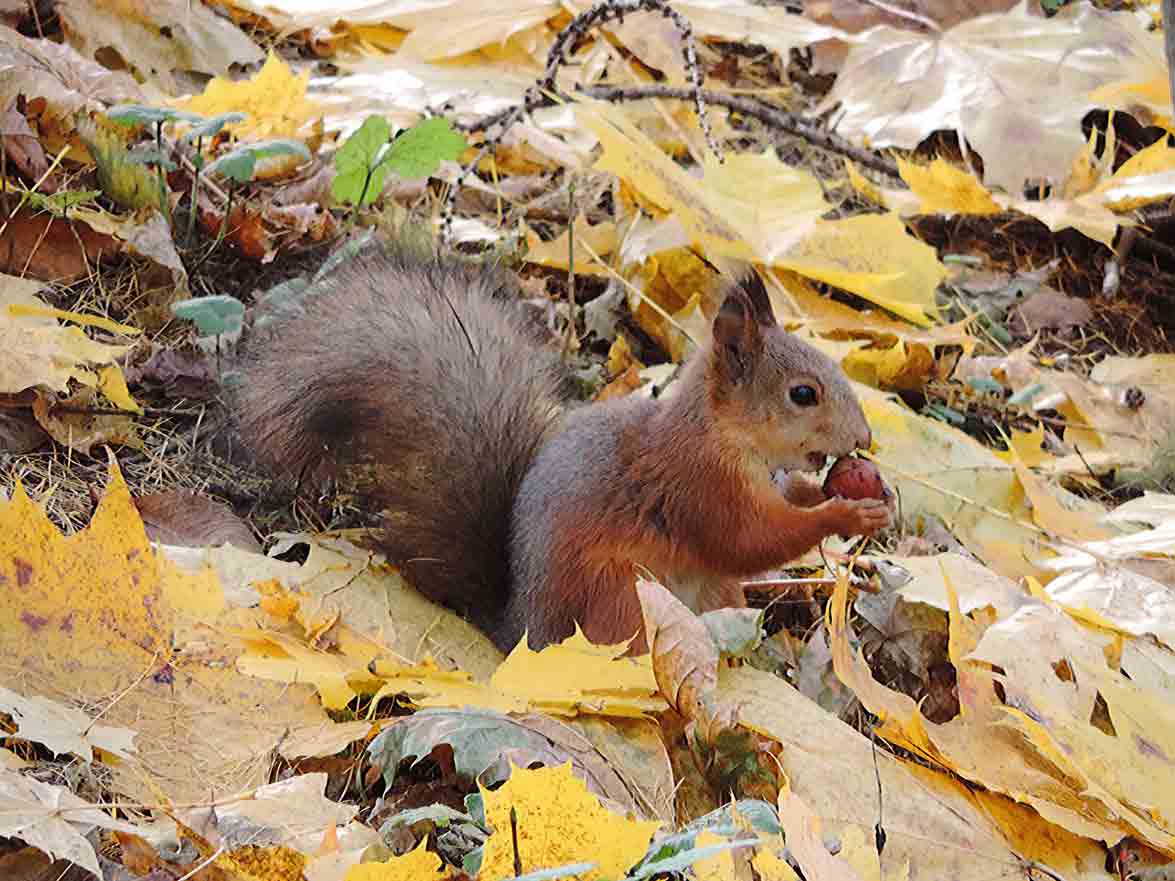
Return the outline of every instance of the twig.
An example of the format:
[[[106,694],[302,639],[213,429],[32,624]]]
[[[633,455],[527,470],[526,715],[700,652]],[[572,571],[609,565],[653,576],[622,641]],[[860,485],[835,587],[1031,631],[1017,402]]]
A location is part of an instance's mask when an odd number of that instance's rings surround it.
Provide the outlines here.
[[[861,165],[900,181],[896,163],[871,151],[856,146],[831,132],[788,112],[773,106],[760,99],[707,90],[703,90],[702,97],[706,103],[724,107],[754,118],[778,130],[801,137],[820,148],[846,156]],[[689,95],[689,91],[681,87],[653,84],[632,87],[594,86],[578,89],[578,93],[597,99],[611,101],[631,101],[655,98],[675,98],[684,101]]]
[[[722,162],[723,154],[713,135],[706,111],[705,102],[692,27],[687,19],[675,10],[664,0],[601,0],[596,5],[575,17],[557,36],[549,52],[543,77],[525,92],[522,103],[492,118],[494,124],[477,128],[487,133],[487,138],[472,161],[463,167],[445,197],[442,209],[441,242],[448,245],[451,240],[453,214],[457,191],[469,174],[475,170],[485,156],[496,150],[497,145],[511,126],[536,109],[552,105],[564,97],[556,84],[557,71],[567,62],[566,49],[594,28],[612,20],[623,22],[624,15],[642,11],[657,12],[674,23],[683,38],[683,61],[692,87],[685,92],[693,98],[699,121],[711,152]],[[500,128],[490,135],[490,128]]]

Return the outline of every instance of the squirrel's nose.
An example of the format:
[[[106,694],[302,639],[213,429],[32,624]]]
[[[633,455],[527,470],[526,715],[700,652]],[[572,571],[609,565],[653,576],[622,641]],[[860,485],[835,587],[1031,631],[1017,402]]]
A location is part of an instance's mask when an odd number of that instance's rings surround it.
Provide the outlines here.
[[[863,436],[858,442],[858,449],[863,450],[870,450],[872,443],[872,436],[871,429],[866,425]]]

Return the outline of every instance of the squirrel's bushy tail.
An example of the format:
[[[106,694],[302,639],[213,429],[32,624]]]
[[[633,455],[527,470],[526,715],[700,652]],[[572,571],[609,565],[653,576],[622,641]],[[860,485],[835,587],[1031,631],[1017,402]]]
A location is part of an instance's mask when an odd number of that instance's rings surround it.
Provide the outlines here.
[[[539,447],[557,421],[562,406],[562,373],[556,355],[538,343],[522,315],[515,281],[504,272],[372,248],[338,267],[319,294],[308,298],[302,315],[278,322],[248,346],[235,405],[242,440],[265,465],[296,480],[337,478],[385,516],[381,547],[414,586],[430,597],[464,614],[492,634],[508,600],[511,515],[517,490]]]

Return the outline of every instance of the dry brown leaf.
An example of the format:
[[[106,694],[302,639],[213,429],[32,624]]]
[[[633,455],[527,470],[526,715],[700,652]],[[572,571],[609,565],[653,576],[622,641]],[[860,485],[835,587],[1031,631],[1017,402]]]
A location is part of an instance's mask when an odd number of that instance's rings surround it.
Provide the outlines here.
[[[637,579],[636,588],[641,604],[644,625],[658,687],[672,707],[688,721],[694,724],[705,741],[715,744],[720,734],[735,727],[738,711],[717,690],[719,653],[704,622],[662,585],[654,581]]]
[[[117,240],[84,224],[23,208],[7,218],[0,233],[0,271],[20,276],[61,283],[70,283],[86,277],[103,256],[120,254],[122,247]]]
[[[143,92],[127,72],[110,70],[95,62],[84,58],[71,47],[46,40],[29,39],[9,28],[0,28],[0,105],[7,107],[21,94],[29,101],[25,114],[41,135],[42,145],[56,153],[73,135],[72,114],[79,109],[100,109],[110,104],[143,101]]]
[[[249,527],[225,504],[191,492],[175,490],[137,496],[134,500],[150,539],[163,544],[193,547],[230,543],[244,550],[260,553],[262,549]]]
[[[94,447],[109,444],[123,446],[133,449],[143,449],[143,443],[135,423],[129,416],[87,412],[100,404],[95,391],[91,389],[82,389],[77,394],[58,402],[40,394],[33,401],[33,414],[42,428],[59,444],[91,456]]]
[[[249,65],[261,61],[263,54],[256,44],[229,20],[201,4],[193,4],[178,0],[64,0],[57,7],[68,40],[84,56],[95,59],[102,50],[113,49],[129,67],[137,71],[141,77],[158,85],[168,92],[175,93],[178,86],[172,73],[191,71],[216,75],[226,74],[233,64]]]
[[[30,413],[22,411],[7,411],[0,408],[0,452],[15,455],[30,452],[44,446],[49,440],[47,433],[40,427]]]

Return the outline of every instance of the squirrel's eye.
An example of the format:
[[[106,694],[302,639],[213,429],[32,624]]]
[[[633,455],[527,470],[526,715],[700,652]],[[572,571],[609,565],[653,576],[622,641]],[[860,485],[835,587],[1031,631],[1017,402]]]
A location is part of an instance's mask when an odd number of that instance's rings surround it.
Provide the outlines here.
[[[798,385],[790,389],[789,394],[791,401],[798,406],[803,407],[809,407],[818,404],[818,395],[816,390],[812,386],[806,385]]]

